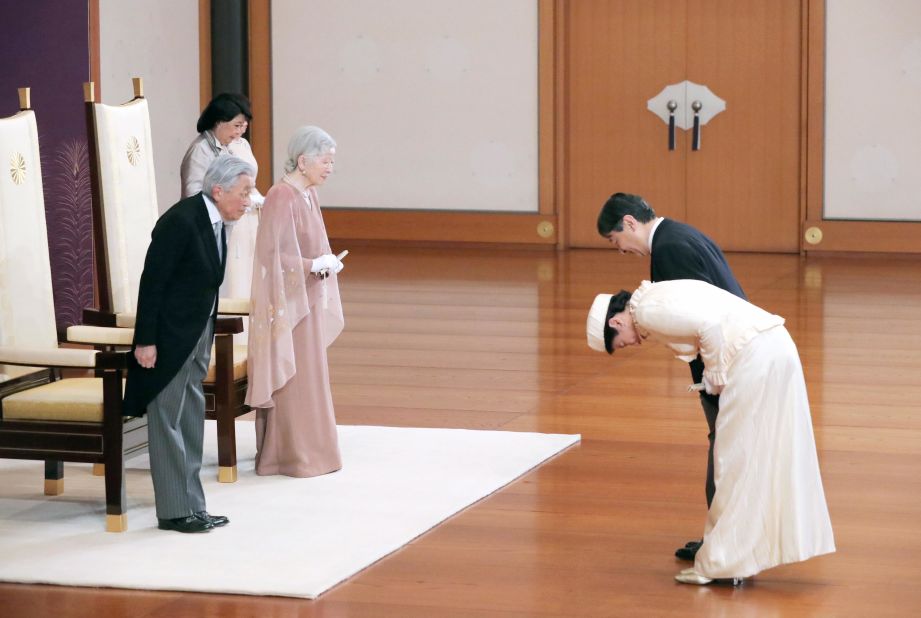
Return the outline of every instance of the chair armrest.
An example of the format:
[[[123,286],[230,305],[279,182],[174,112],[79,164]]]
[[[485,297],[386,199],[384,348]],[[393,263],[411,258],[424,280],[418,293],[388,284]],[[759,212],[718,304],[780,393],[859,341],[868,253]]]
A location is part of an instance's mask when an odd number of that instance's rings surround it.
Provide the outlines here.
[[[219,298],[218,303],[218,314],[241,315],[249,315],[250,311],[250,298]]]
[[[105,327],[112,327],[116,326],[115,319],[115,314],[91,308],[84,308],[82,316],[82,321],[85,325]]]
[[[105,327],[81,325],[75,325],[67,328],[66,334],[68,342],[77,343],[83,343],[95,345],[116,345],[129,346],[133,343],[134,332],[134,328],[123,328]]]
[[[218,317],[216,321],[215,330],[215,335],[230,335],[243,332],[243,323],[241,317]]]
[[[128,359],[130,352],[108,352],[99,352],[96,357],[96,363],[95,368],[98,370],[123,370],[128,368]]]
[[[121,313],[115,314],[116,323],[115,326],[122,328],[129,328],[133,329],[135,327],[136,319],[136,313],[132,312],[125,312]]]
[[[136,316],[135,312],[126,312],[117,314],[96,309],[85,308],[83,311],[83,324],[88,326],[109,327],[134,328]]]
[[[66,349],[32,348],[2,346],[0,350],[0,363],[19,365],[24,365],[50,367],[63,367],[96,368],[98,351],[92,350]]]

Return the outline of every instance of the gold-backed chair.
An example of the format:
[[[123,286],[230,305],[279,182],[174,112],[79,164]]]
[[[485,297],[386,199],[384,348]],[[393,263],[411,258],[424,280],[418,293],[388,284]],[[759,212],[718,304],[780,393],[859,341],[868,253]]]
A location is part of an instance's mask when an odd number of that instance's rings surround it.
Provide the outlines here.
[[[135,98],[121,105],[107,105],[95,102],[93,83],[84,84],[90,163],[98,298],[100,307],[84,311],[84,323],[102,326],[133,327],[141,275],[153,228],[159,216],[148,104],[140,77],[133,79]],[[219,313],[234,316],[218,318],[211,368],[204,382],[207,418],[217,420],[219,472],[218,479],[223,482],[234,482],[237,477],[235,418],[249,411],[243,402],[247,385],[246,368],[246,346],[233,345],[233,334],[243,331],[242,317],[249,312],[249,300],[221,299]]]
[[[43,460],[45,464],[45,494],[58,495],[64,488],[63,461],[105,465],[106,527],[109,531],[124,531],[127,526],[124,460],[147,451],[147,419],[122,417],[122,388],[128,353],[59,347],[55,317],[35,112],[29,109],[28,89],[20,89],[20,113],[0,120],[0,157],[11,164],[0,177],[0,364],[32,368],[41,367],[52,380],[29,379],[30,370],[11,379],[15,387],[0,391],[0,458]],[[67,329],[67,341],[110,349],[130,343],[133,330],[74,326]],[[58,379],[61,369],[75,369],[96,376]]]

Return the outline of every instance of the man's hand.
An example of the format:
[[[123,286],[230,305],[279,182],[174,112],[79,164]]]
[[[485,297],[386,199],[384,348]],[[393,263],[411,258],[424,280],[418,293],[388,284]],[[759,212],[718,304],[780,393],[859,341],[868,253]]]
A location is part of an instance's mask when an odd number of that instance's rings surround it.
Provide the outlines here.
[[[156,345],[147,345],[145,346],[136,346],[134,353],[135,358],[141,367],[151,369],[149,368],[154,368],[157,357],[157,350]]]

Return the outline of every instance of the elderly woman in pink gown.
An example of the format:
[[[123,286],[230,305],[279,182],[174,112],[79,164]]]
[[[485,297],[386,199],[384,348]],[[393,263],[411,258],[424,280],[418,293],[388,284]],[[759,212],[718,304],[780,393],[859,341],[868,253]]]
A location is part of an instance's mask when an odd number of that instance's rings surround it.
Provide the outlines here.
[[[783,324],[785,320],[708,283],[694,280],[677,280],[654,283],[644,281],[636,291],[597,295],[589,314],[587,325],[588,343],[591,348],[612,353],[618,348],[641,344],[647,337],[666,345],[681,361],[690,362],[700,354],[705,366],[702,383],[691,388],[721,395],[714,448],[715,493],[704,529],[703,543],[696,556],[694,566],[675,575],[681,583],[706,584],[716,579],[740,580],[769,568],[836,551],[820,473],[805,382],[796,346]]]
[[[248,350],[248,388],[245,403],[256,409],[257,454],[255,467],[258,475],[319,476],[342,468],[333,404],[330,389],[326,350],[342,330],[344,324],[337,277],[344,265],[331,251],[315,189],[332,174],[336,142],[321,128],[309,126],[298,129],[289,142],[284,176],[266,194],[255,247]]]

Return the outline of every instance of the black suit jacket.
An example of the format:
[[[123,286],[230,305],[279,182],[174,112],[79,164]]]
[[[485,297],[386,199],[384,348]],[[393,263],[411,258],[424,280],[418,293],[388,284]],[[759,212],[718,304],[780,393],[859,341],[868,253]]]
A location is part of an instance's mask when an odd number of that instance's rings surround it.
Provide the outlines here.
[[[720,248],[708,237],[689,225],[664,218],[657,228],[653,236],[651,250],[651,278],[652,282],[682,279],[691,279],[704,281],[747,300],[745,294],[731,270]],[[693,381],[697,383],[701,382],[704,366],[699,357],[690,363]],[[717,405],[718,397],[702,393],[701,395]]]
[[[203,197],[200,193],[177,203],[160,217],[153,231],[140,283],[133,346],[154,344],[158,347],[155,367],[150,369],[141,368],[131,354],[125,390],[124,414],[130,416],[143,414],[147,406],[178,372],[193,350],[208,322],[215,319],[215,303],[224,274],[226,259],[220,261],[214,232]],[[226,256],[226,241],[222,239],[222,255]]]
[[[652,282],[682,279],[691,279],[704,281],[747,300],[746,296],[731,270],[720,248],[708,237],[689,225],[664,218],[657,228],[653,236],[651,251],[651,278]]]

